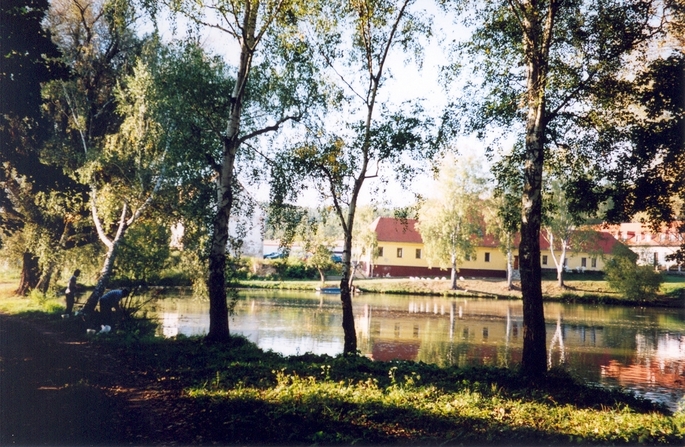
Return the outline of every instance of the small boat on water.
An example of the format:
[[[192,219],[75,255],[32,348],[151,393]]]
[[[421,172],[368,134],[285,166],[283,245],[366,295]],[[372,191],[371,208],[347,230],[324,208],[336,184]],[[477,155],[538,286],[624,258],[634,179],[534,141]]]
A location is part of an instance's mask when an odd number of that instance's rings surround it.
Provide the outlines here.
[[[338,287],[317,287],[317,292],[327,294],[340,294],[340,288]]]
[[[322,287],[324,288],[318,287],[316,289],[317,293],[330,294],[340,294],[341,292],[340,288],[339,287],[335,287],[331,286],[333,287]],[[361,290],[355,287],[350,291],[354,294],[360,294]]]

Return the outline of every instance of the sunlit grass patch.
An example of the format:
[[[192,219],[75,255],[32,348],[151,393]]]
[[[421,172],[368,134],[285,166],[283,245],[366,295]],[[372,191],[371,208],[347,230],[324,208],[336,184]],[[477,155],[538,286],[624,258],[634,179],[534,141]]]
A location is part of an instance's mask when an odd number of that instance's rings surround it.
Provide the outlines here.
[[[233,408],[258,408],[265,425],[263,429],[270,434],[265,440],[276,442],[284,440],[276,428],[266,426],[272,421],[290,420],[302,424],[294,429],[301,435],[297,442],[390,442],[404,440],[423,442],[454,439],[460,442],[523,442],[529,440],[557,442],[626,443],[676,443],[685,439],[685,415],[668,416],[657,413],[637,413],[625,406],[607,407],[599,409],[579,408],[575,405],[511,398],[493,388],[492,393],[481,393],[468,387],[455,391],[444,391],[432,385],[422,385],[411,379],[383,386],[376,380],[332,380],[322,377],[287,374],[282,370],[275,372],[275,385],[264,388],[241,386],[226,388],[212,385],[188,390],[188,396],[197,399],[205,399],[221,406],[228,405]]]
[[[55,313],[60,312],[65,308],[60,299],[54,296],[45,296],[37,291],[33,292],[27,296],[17,296],[12,293],[16,289],[16,285],[6,288],[4,283],[0,287],[0,311],[5,313],[18,314],[30,312],[38,312]]]

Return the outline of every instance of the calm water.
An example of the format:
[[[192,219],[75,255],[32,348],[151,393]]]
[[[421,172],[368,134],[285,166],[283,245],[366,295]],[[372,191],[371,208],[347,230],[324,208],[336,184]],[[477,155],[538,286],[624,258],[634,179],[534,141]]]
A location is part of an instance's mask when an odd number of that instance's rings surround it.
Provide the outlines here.
[[[549,366],[563,365],[590,381],[609,386],[622,385],[650,398],[665,403],[672,409],[685,406],[685,309],[663,309],[547,303],[545,307]],[[443,365],[480,365],[511,366],[520,362],[522,347],[522,306],[520,301],[406,296],[362,295],[354,298],[355,320],[359,348],[364,355],[377,360],[416,360]],[[334,355],[341,353],[343,348],[342,320],[339,296],[300,292],[243,291],[230,324],[231,332],[243,334],[262,348],[288,355],[309,352]],[[180,296],[159,299],[150,310],[161,322],[160,332],[165,336],[205,334],[209,325],[208,302]]]

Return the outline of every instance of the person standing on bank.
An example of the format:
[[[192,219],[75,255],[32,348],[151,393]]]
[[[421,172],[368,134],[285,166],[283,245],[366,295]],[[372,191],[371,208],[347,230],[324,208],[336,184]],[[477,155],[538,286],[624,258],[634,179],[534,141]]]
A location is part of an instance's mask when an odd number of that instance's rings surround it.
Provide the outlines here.
[[[65,292],[66,298],[66,314],[70,316],[72,315],[73,307],[75,303],[75,299],[78,286],[77,285],[77,280],[80,274],[80,270],[76,269],[72,276],[69,280],[68,285]]]
[[[105,325],[112,326],[112,310],[114,310],[118,313],[121,313],[120,300],[129,295],[130,291],[128,288],[122,288],[109,291],[100,297],[99,302],[100,312],[102,320],[102,324]]]

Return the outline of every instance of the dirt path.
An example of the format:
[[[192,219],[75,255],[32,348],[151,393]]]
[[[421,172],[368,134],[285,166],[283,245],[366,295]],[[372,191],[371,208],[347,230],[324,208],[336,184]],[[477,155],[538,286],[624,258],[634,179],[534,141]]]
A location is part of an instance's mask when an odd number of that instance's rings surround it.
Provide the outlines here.
[[[153,379],[134,372],[102,347],[87,342],[71,340],[65,334],[54,332],[14,317],[0,314],[0,445],[70,445],[173,444],[180,441],[172,432],[165,429],[170,422],[169,417],[177,412],[168,411],[178,392],[162,390]]]

